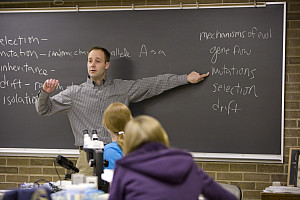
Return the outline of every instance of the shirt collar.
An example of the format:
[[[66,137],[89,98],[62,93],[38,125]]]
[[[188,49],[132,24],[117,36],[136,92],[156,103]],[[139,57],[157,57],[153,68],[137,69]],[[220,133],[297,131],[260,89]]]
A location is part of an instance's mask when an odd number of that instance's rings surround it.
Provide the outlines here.
[[[91,86],[92,87],[98,86],[97,85],[97,84],[89,78],[91,77],[89,75],[87,78],[87,84]],[[100,87],[102,85],[106,86],[108,83],[109,82],[107,78],[106,77],[102,80],[101,81]]]

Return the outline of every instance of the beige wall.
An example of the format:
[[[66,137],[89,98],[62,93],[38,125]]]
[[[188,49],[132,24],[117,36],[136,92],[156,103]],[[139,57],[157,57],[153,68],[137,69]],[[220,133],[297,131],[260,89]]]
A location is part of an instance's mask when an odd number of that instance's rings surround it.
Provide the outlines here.
[[[291,147],[300,147],[300,134],[299,130],[300,124],[300,0],[287,0],[287,13],[286,70],[285,112],[285,126],[284,149],[284,164],[246,163],[224,162],[198,162],[199,166],[212,177],[219,182],[237,185],[242,189],[243,199],[260,199],[260,192],[266,187],[271,185],[273,181],[279,181],[286,185],[288,168],[288,152]],[[0,189],[8,189],[19,186],[20,183],[27,182],[33,182],[41,179],[45,179],[49,181],[58,181],[58,176],[56,175],[53,158],[31,157],[0,157]],[[186,4],[197,2],[193,0],[164,0],[160,1],[156,0],[148,0],[124,1],[120,0],[84,1],[66,1],[63,6],[100,6],[107,5],[111,6],[138,5],[147,5],[162,4],[166,5],[182,3]],[[37,1],[33,2],[6,3],[0,2],[0,8],[35,7],[55,7],[52,1]],[[247,0],[199,0],[199,4],[210,3],[247,3],[251,1]],[[58,166],[59,173],[63,178],[66,170]],[[70,160],[76,162],[75,157]]]

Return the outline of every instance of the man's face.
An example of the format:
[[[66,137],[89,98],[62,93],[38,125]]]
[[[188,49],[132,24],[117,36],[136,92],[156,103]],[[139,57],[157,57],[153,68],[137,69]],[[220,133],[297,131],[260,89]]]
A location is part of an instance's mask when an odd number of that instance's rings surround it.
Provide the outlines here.
[[[105,64],[105,59],[104,52],[100,50],[93,50],[89,53],[88,58],[87,65],[88,73],[91,79],[91,80],[96,81],[94,82],[101,81],[104,77],[105,79],[106,71],[109,66],[109,62],[106,62]]]

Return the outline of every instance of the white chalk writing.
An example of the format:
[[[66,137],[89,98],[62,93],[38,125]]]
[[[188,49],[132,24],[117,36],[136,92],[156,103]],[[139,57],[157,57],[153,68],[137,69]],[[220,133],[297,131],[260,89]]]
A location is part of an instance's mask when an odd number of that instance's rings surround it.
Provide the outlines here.
[[[30,96],[26,93],[22,96],[16,93],[16,94],[10,96],[4,95],[3,98],[3,104],[6,105],[10,106],[14,104],[25,104],[29,105],[34,104],[37,99],[37,96],[36,95],[32,95]]]
[[[202,41],[206,40],[233,39],[243,39],[247,38],[256,39],[262,39],[264,40],[272,38],[272,29],[270,28],[267,30],[260,30],[256,27],[253,27],[249,30],[244,30],[234,31],[224,32],[217,30],[213,32],[209,32],[205,31],[199,33],[199,40]]]
[[[26,63],[22,65],[18,65],[12,64],[8,62],[7,64],[1,65],[0,66],[0,71],[3,72],[7,72],[11,71],[16,72],[20,71],[23,72],[35,74],[46,76],[48,75],[48,71],[45,69],[38,67],[29,66],[28,63]]]
[[[244,76],[249,78],[250,80],[255,78],[255,74],[256,68],[250,69],[252,68],[246,67],[235,67],[234,65],[231,67],[230,68],[225,65],[224,66],[219,68],[217,67],[212,66],[211,76],[216,75],[223,76],[227,75],[228,76]]]
[[[0,46],[19,46],[27,44],[40,44],[40,41],[45,41],[49,40],[47,38],[43,38],[39,39],[38,37],[34,36],[20,36],[13,38],[12,38],[8,36],[3,36],[5,37],[0,37]]]
[[[148,56],[149,54],[154,55],[161,55],[166,56],[166,55],[165,51],[164,51],[160,49],[156,50],[158,49],[154,49],[148,50],[145,44],[142,44],[139,55],[139,57]]]

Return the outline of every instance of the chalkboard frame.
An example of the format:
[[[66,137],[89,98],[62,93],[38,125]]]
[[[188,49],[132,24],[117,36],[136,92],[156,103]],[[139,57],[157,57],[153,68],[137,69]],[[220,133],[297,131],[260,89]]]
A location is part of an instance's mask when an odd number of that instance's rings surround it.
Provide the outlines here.
[[[281,153],[278,155],[244,154],[216,153],[205,153],[191,152],[195,160],[208,161],[230,161],[249,162],[247,161],[257,162],[283,163],[284,129],[284,96],[285,74],[285,54],[286,24],[286,2],[267,2],[267,3],[223,4],[202,5],[200,4],[184,4],[169,6],[171,5],[149,6],[139,6],[131,5],[133,6],[111,7],[85,7],[81,8],[77,7],[66,8],[28,9],[0,9],[0,13],[11,13],[34,12],[77,12],[100,11],[110,11],[129,10],[136,11],[134,10],[179,9],[202,9],[229,8],[252,7],[265,7],[269,5],[278,4],[283,4],[284,9],[283,24],[284,29],[283,32],[283,46],[282,75],[283,73],[282,82],[282,106],[281,143]],[[24,148],[0,148],[0,155],[5,156],[47,156],[54,157],[59,154],[71,157],[78,157],[78,150],[74,149],[46,149]]]

